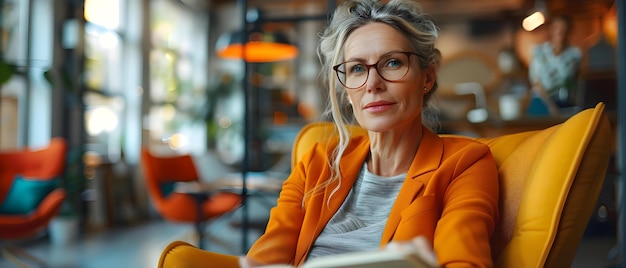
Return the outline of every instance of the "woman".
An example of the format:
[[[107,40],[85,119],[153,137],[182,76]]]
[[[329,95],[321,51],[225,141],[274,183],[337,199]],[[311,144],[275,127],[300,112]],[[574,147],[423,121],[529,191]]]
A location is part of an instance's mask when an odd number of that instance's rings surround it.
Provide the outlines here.
[[[488,267],[492,265],[489,241],[498,217],[498,181],[495,163],[487,146],[464,138],[439,138],[428,126],[435,126],[433,109],[429,101],[437,88],[436,71],[440,61],[440,53],[435,47],[439,30],[415,2],[408,0],[393,0],[387,3],[370,0],[347,1],[337,9],[329,26],[323,33],[319,51],[330,96],[330,111],[340,134],[338,140],[330,145],[317,144],[298,163],[284,184],[276,207],[272,209],[266,231],[252,247],[246,257],[248,266],[275,264],[300,265],[319,256],[356,251],[371,251],[386,247],[391,242],[408,243],[416,237],[423,237],[432,245],[439,265]],[[346,129],[347,119],[340,111],[349,103],[357,123],[368,131],[369,136],[350,138]]]
[[[573,106],[572,103],[581,56],[581,52],[577,47],[569,45],[567,38],[571,30],[571,23],[569,18],[565,16],[559,16],[552,19],[548,29],[549,39],[547,42],[538,45],[533,48],[532,59],[529,68],[529,78],[531,83],[533,96],[529,113],[534,114],[541,114],[542,106],[545,106],[550,115],[559,115],[560,109]]]

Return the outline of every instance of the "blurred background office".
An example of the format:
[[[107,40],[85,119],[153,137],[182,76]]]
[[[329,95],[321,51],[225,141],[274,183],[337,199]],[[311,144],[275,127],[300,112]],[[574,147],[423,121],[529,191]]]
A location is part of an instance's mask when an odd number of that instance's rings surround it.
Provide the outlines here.
[[[289,173],[291,144],[298,130],[308,122],[326,119],[323,113],[326,97],[318,82],[319,63],[316,54],[317,37],[334,7],[343,1],[267,0],[0,0],[0,151],[44,147],[55,137],[63,137],[68,145],[66,169],[62,180],[72,203],[73,211],[61,210],[77,219],[76,235],[71,242],[53,242],[49,233],[14,242],[37,257],[60,267],[111,267],[113,258],[138,266],[153,267],[163,246],[174,239],[193,239],[193,229],[188,225],[164,221],[151,203],[140,163],[141,148],[165,155],[188,154],[193,155],[201,180],[216,181],[249,171],[252,179],[258,176],[281,180]],[[421,0],[424,9],[433,16],[441,29],[439,48],[443,54],[437,99],[441,112],[441,132],[487,137],[547,127],[564,121],[567,115],[529,117],[526,111],[531,84],[527,76],[532,47],[547,40],[547,20],[558,15],[567,15],[572,19],[568,43],[580,49],[581,58],[572,102],[579,109],[593,107],[599,101],[605,102],[613,126],[617,126],[617,91],[618,3],[614,0],[475,0]],[[617,238],[616,182],[619,174],[614,156],[598,205],[598,210],[589,223],[587,235],[589,261],[602,265],[614,262],[616,254],[611,252]],[[295,49],[290,57],[265,60],[231,58],[223,51],[227,36],[238,32],[281,34]],[[208,245],[211,249],[231,254],[242,254],[240,210],[210,227],[206,231],[218,237]],[[274,200],[271,195],[247,200],[250,210],[250,242],[262,230],[263,222]],[[95,259],[88,261],[70,252],[82,247],[80,253]],[[0,266],[11,265],[0,257]],[[85,245],[91,245],[94,251],[85,251]]]

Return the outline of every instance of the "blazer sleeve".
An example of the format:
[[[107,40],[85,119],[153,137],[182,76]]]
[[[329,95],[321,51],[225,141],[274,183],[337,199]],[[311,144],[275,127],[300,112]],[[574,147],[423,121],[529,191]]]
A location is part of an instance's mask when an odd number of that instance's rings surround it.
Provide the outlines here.
[[[442,168],[450,176],[447,186],[441,188],[438,194],[443,194],[442,201],[442,213],[437,225],[434,236],[434,248],[441,265],[445,267],[492,267],[490,239],[494,231],[499,212],[498,205],[499,192],[498,175],[495,161],[489,149],[486,145],[478,143],[472,143],[448,159]]]
[[[302,201],[307,189],[306,185],[307,171],[312,159],[316,158],[316,145],[312,150],[305,154],[302,160],[295,166],[290,175],[283,184],[282,189],[276,207],[272,208],[270,212],[270,217],[265,232],[254,244],[248,252],[247,257],[261,264],[290,264],[294,263],[294,258],[305,215]]]

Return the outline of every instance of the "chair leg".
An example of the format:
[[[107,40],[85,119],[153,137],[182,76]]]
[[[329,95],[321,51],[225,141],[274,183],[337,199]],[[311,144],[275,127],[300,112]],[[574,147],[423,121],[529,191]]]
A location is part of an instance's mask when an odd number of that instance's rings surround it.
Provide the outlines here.
[[[195,225],[196,233],[198,240],[198,248],[202,249],[206,249],[205,244],[204,238],[206,229],[206,222],[204,221],[200,221],[202,222],[197,222]]]
[[[203,214],[202,205],[204,201],[208,198],[208,194],[200,192],[202,193],[187,193],[194,198],[195,203],[196,215],[196,221],[195,225],[196,233],[198,237],[198,247],[201,249],[206,249],[204,244],[204,240],[205,222],[207,222],[203,220]]]
[[[221,239],[212,235],[210,230],[214,224],[218,221],[222,221],[229,222],[229,220],[232,216],[232,213],[221,216],[220,219],[213,219],[201,222],[202,223],[194,223],[194,236],[191,241],[199,242],[196,244],[198,248],[206,250],[215,250],[210,246],[217,246],[229,252],[235,252],[233,245],[228,242]],[[226,220],[223,218],[227,218]]]
[[[48,267],[43,261],[29,253],[19,248],[15,247],[6,246],[2,248],[2,256],[6,259],[20,268],[28,268],[33,267],[26,264],[28,263],[21,259],[25,259],[37,265],[34,267]]]

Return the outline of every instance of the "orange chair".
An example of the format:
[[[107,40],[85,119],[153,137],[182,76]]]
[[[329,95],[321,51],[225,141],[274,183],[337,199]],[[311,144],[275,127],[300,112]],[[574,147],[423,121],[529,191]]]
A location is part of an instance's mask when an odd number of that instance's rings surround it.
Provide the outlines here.
[[[167,220],[174,222],[187,222],[194,223],[199,240],[199,247],[203,249],[203,236],[205,224],[210,220],[226,214],[238,208],[242,200],[241,195],[234,193],[226,192],[222,192],[210,195],[201,193],[182,193],[174,192],[175,183],[180,182],[199,182],[199,177],[191,155],[161,156],[157,156],[153,154],[147,148],[143,148],[141,158],[141,163],[144,177],[146,181],[148,194],[152,203],[160,215]]]
[[[44,231],[53,217],[57,215],[66,196],[65,190],[58,188],[58,181],[63,174],[65,168],[67,147],[65,140],[61,138],[52,138],[49,144],[44,148],[38,149],[26,148],[15,150],[0,152],[0,240],[22,239],[32,237]],[[17,248],[5,247],[2,254],[16,262],[20,262],[14,255],[26,255],[25,257],[36,260],[24,252],[20,252]]]

